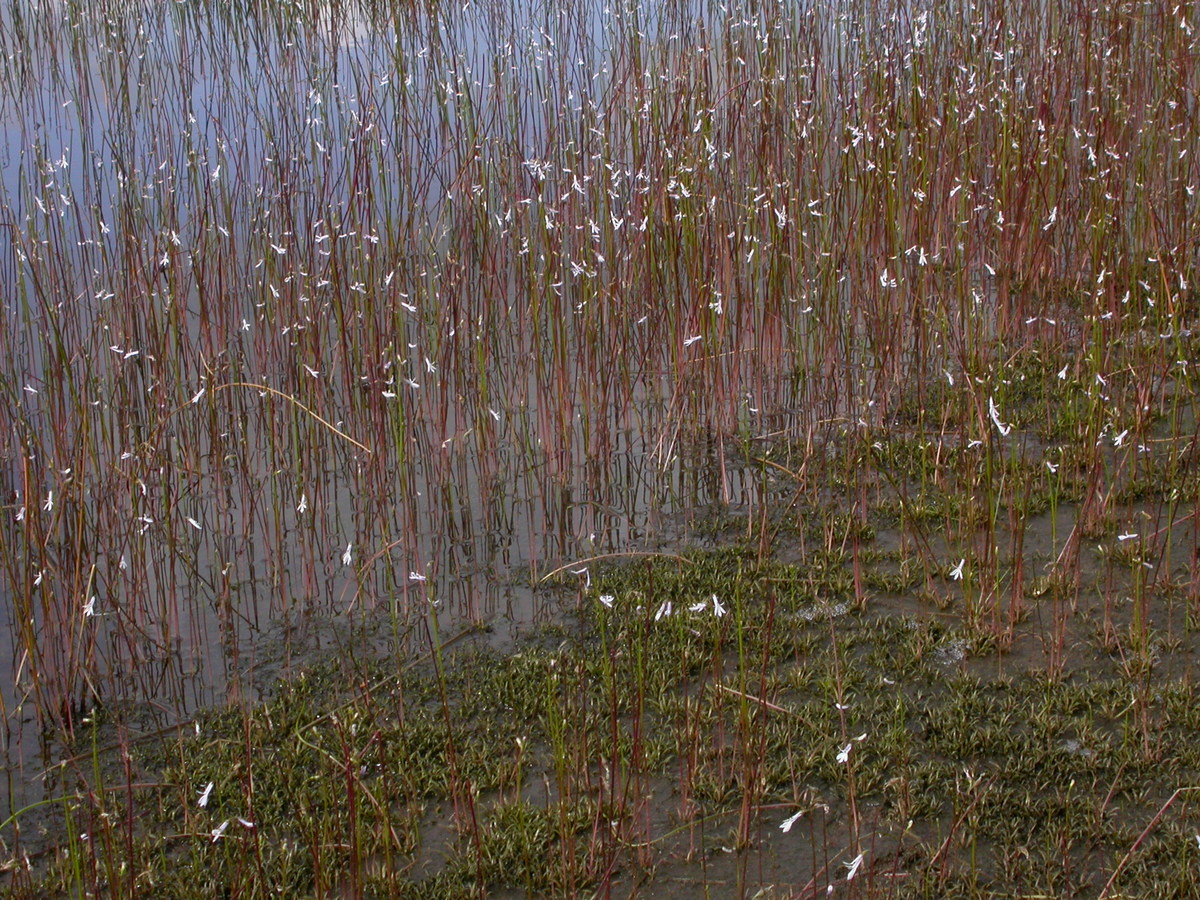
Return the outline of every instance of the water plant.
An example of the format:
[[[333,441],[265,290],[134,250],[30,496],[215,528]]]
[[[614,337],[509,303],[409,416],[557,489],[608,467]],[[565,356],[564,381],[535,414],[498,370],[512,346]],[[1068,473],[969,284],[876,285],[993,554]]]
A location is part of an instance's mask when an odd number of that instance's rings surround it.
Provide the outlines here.
[[[1188,889],[1191,756],[1175,744],[1188,716],[1171,705],[1199,607],[1195,393],[1198,13],[1186,5],[1001,4],[573,2],[534,8],[514,3],[65,3],[17,0],[0,9],[0,423],[0,633],[14,663],[0,684],[7,781],[1,811],[12,891],[171,895],[171,864],[183,856],[212,883],[254,895],[273,880],[301,892],[484,894],[510,874],[527,893],[601,894],[684,862],[748,895],[781,837],[762,823],[785,808],[810,845],[791,893],[983,895],[988,885],[1051,892]],[[1005,737],[1006,723],[1032,721],[1027,680],[1059,702],[1093,669],[1104,674],[1090,721],[1064,711]],[[1057,766],[1067,782],[1022,793],[995,775],[995,760]],[[446,865],[424,879],[413,875],[430,832],[442,836]],[[1160,826],[1128,835],[1109,820],[1120,804]],[[1053,846],[1039,842],[1050,809],[1072,813]],[[513,655],[457,655],[489,633]],[[264,747],[280,755],[278,772],[258,765]]]

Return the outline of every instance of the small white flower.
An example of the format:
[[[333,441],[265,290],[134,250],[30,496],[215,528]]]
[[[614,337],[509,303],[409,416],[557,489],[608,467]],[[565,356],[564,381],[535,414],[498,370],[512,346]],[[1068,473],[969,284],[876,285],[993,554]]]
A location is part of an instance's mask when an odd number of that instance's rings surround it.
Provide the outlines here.
[[[353,558],[352,551],[352,541],[348,545],[341,558],[343,566],[351,566]]]
[[[717,618],[724,616],[726,612],[726,608],[720,602],[716,594],[712,594],[711,598],[713,606],[713,613]]]
[[[195,404],[202,398],[206,391],[206,388],[201,387],[198,391],[190,400],[190,404]]]
[[[214,843],[223,836],[229,824],[229,820],[225,820],[219,825],[213,829],[211,833],[212,837],[212,842]]]
[[[1137,538],[1138,534],[1135,532],[1121,534],[1117,535],[1118,541],[1123,542],[1131,540]]]
[[[799,811],[783,821],[779,826],[780,830],[784,833],[788,833],[794,825],[803,815],[803,811]],[[1196,838],[1200,843],[1200,835]]]
[[[848,762],[853,746],[853,742],[846,744],[840,751],[837,756],[837,762],[840,764],[845,764]]]
[[[237,820],[244,828],[251,829],[255,827],[254,822],[253,822],[241,817],[237,817]]]
[[[695,335],[684,340],[683,345],[686,348],[701,340],[702,335]]]
[[[308,510],[308,501],[305,493],[302,493],[302,495],[296,509],[297,513],[302,515]]]
[[[415,571],[410,571],[408,575],[409,580],[413,582],[424,582],[427,580],[425,575]]]
[[[202,530],[202,527],[198,521],[194,518],[185,516],[187,523],[193,528],[197,530]]]
[[[654,618],[656,622],[666,616],[670,616],[672,612],[672,602],[668,600],[663,603],[656,612]]]
[[[47,497],[43,505],[43,509],[48,512],[52,510],[54,505],[53,492],[52,490],[47,492]]]
[[[962,580],[963,576],[963,571],[965,564],[965,558],[962,558],[956,566],[951,569],[948,576],[953,580]]]
[[[846,877],[847,882],[852,881],[855,877],[864,860],[864,854],[860,853],[855,859],[848,863],[846,863],[848,869]]]
[[[610,594],[601,594],[598,599],[601,604],[611,609],[614,605],[615,599],[614,595]]]
[[[95,613],[96,595],[91,595],[83,606],[83,615],[86,617],[93,617]]]
[[[989,396],[989,414],[994,425],[1002,436],[1007,436],[1011,431],[1012,426],[1001,421],[998,409],[993,398]]]
[[[210,781],[202,791],[197,801],[197,806],[201,808],[206,808],[208,804],[214,786],[214,782]]]

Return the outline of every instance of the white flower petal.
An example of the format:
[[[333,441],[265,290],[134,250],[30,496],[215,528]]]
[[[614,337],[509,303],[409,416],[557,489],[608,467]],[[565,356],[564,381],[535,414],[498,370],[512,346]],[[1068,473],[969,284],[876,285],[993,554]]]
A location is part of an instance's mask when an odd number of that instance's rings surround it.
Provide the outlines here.
[[[846,881],[848,882],[853,880],[857,874],[864,860],[864,854],[860,853],[854,860],[846,864],[848,869],[846,877]]]

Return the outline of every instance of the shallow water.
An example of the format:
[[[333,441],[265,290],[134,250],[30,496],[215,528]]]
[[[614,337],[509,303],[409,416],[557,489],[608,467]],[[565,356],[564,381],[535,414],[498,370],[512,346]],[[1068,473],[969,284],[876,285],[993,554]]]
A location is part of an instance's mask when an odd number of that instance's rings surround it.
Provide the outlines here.
[[[493,188],[510,217],[525,204],[550,217],[561,204],[539,186],[580,183],[558,171],[559,129],[584,113],[603,123],[632,42],[647,41],[665,61],[716,21],[717,11],[700,5],[471,5],[437,10],[322,7],[315,22],[296,6],[8,4],[1,14],[4,86],[0,108],[0,273],[4,286],[3,372],[10,422],[1,453],[7,575],[0,583],[0,641],[15,663],[2,682],[10,770],[26,781],[39,727],[70,729],[95,703],[148,702],[168,721],[241,692],[241,672],[272,667],[259,645],[293,656],[265,636],[293,634],[298,622],[389,616],[399,646],[434,603],[447,628],[492,621],[502,634],[544,614],[536,579],[573,560],[639,545],[664,512],[733,498],[742,489],[736,470],[709,484],[687,470],[712,460],[678,424],[682,392],[645,346],[674,338],[647,316],[605,347],[583,345],[557,316],[525,309],[528,287],[546,290],[555,305],[598,303],[586,290],[564,294],[545,255],[518,281],[491,266],[465,229],[487,171],[516,164]],[[632,219],[639,181],[611,146],[609,206],[594,215]],[[737,400],[749,428],[753,396]]]
[[[862,136],[842,135],[851,112],[803,62],[805,47],[848,94],[864,86],[856,67],[888,12],[689,3],[319,7],[273,4],[51,3],[0,9],[0,387],[2,391],[0,645],[14,663],[0,678],[13,809],[42,796],[33,774],[64,750],[45,736],[74,726],[95,704],[150,708],[167,724],[203,705],[251,696],[310,657],[342,648],[327,633],[361,627],[398,657],[426,648],[432,609],[446,634],[487,623],[498,642],[559,611],[561,584],[540,579],[564,566],[569,590],[589,577],[580,560],[639,548],[677,545],[710,505],[744,512],[789,495],[753,462],[768,437],[821,451],[854,430],[884,426],[914,387],[948,377],[964,346],[995,336],[995,279],[945,240],[942,275],[886,234],[849,261],[813,248],[860,227],[867,163],[835,203],[821,191]],[[935,334],[908,327],[885,300],[901,270],[948,308]],[[819,142],[797,110],[825,104],[824,148],[795,159],[762,150],[764,135],[787,133],[792,149]],[[895,28],[914,47],[926,38],[912,22]],[[1018,69],[1027,46],[1003,64]]]

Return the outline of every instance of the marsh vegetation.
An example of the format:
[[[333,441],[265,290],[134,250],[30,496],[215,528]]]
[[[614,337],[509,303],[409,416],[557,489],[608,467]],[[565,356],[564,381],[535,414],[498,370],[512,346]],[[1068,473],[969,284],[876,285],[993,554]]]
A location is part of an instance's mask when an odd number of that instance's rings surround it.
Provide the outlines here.
[[[1200,873],[1195,658],[1200,611],[1196,382],[1200,208],[1200,14],[1187,3],[629,2],[96,2],[14,0],[0,9],[0,424],[0,643],[13,658],[0,686],[6,771],[0,829],[5,887],[14,896],[699,896],[786,897],[1195,896]]]

